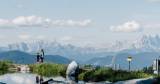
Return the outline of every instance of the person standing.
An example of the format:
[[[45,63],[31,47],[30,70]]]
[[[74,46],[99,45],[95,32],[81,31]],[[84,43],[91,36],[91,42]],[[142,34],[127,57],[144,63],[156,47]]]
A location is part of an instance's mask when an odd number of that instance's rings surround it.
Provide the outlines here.
[[[44,50],[42,48],[40,51],[41,59],[42,64],[44,60]]]
[[[40,61],[40,53],[38,51],[37,56],[37,63],[41,62]]]

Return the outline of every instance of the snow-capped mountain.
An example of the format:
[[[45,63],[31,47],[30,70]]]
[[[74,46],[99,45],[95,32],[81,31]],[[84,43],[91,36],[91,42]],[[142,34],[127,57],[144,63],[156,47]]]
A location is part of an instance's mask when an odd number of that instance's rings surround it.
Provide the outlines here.
[[[52,54],[55,53],[53,54],[65,53],[61,51],[63,51],[72,53],[76,52],[77,53],[86,53],[103,52],[117,52],[125,50],[132,50],[141,52],[145,52],[160,51],[160,37],[157,35],[153,36],[145,35],[143,36],[137,40],[135,41],[129,42],[131,41],[117,41],[113,43],[108,46],[105,47],[107,48],[101,48],[85,47],[79,47],[69,44],[62,44],[56,41],[45,41],[41,40],[35,41],[25,42],[10,44],[8,45],[8,49],[11,50],[18,50],[28,52],[32,52],[32,53],[37,51],[42,48],[46,50],[48,54]]]
[[[59,55],[70,58],[71,59],[76,59],[74,58],[83,59],[84,57],[88,58],[89,57],[85,57],[90,54],[94,54],[96,50],[93,48],[87,47],[83,48],[85,47],[79,47],[69,44],[62,44],[56,41],[49,41],[37,40],[35,41],[25,42],[10,44],[7,46],[9,52],[10,51],[17,50],[29,53],[36,54],[40,49],[44,49],[45,53],[51,55]]]
[[[97,63],[100,65],[105,65],[107,60],[111,60],[113,58],[110,58],[110,57],[115,56],[115,60],[116,59],[115,63],[120,64],[122,65],[126,63],[126,59],[128,55],[132,55],[136,62],[140,63],[142,59],[148,63],[147,65],[141,63],[142,67],[150,65],[157,56],[159,56],[160,46],[160,38],[158,35],[154,36],[146,36],[146,35],[136,40],[131,42],[127,41],[116,41],[116,42],[111,44],[105,48],[101,48],[85,47],[78,47],[74,45],[68,44],[63,44],[59,42],[55,41],[49,41],[39,40],[35,41],[23,42],[11,44],[5,47],[0,47],[0,52],[9,51],[13,51],[15,50],[29,53],[33,55],[34,54],[36,54],[39,49],[43,48],[45,52],[45,54],[52,55],[59,55],[65,57],[69,59],[78,61],[80,63]],[[93,60],[92,60],[93,58],[97,58]],[[106,63],[110,63],[109,61]],[[143,57],[146,56],[146,58]],[[91,61],[91,62],[89,61],[90,59]],[[123,62],[121,61],[124,60]],[[111,56],[109,57],[107,56]],[[139,67],[141,67],[140,65]]]
[[[35,41],[25,42],[10,44],[8,45],[8,49],[11,50],[18,50],[26,52],[36,52],[41,49],[44,49],[47,53],[48,54],[53,54],[53,53],[55,54],[59,52],[64,50],[66,51],[83,52],[87,53],[90,52],[94,52],[94,48],[88,48],[90,47],[85,48],[79,47],[69,44],[62,44],[56,41],[49,41],[37,40]]]
[[[145,35],[140,38],[134,41],[115,41],[117,42],[110,44],[112,45],[108,47],[105,49],[111,52],[115,52],[124,51],[128,52],[126,51],[130,52],[128,51],[141,52],[159,52],[160,50],[160,37],[157,35],[153,36],[147,35]]]
[[[158,35],[152,36],[148,36],[144,35],[142,38],[136,41],[132,44],[132,48],[135,49],[141,50],[142,51],[149,52],[156,51],[156,52],[160,51],[160,37]]]
[[[158,35],[154,36],[145,35],[140,38],[134,41],[117,41],[111,44],[105,48],[101,48],[85,47],[78,47],[74,45],[70,44],[63,44],[56,41],[48,41],[40,40],[36,41],[22,42],[18,43],[10,44],[6,47],[0,47],[0,52],[9,51],[20,51],[31,54],[31,55],[36,54],[39,49],[43,48],[45,52],[45,54],[51,55],[55,55],[62,56],[69,59],[78,61],[80,63],[90,64],[105,65],[112,63],[112,57],[115,56],[115,61],[114,63],[122,65],[120,66],[122,67],[126,67],[127,63],[126,59],[128,55],[131,55],[133,58],[135,69],[137,68],[141,68],[146,66],[150,66],[152,64],[153,60],[159,56],[160,48],[160,38]],[[145,62],[145,63],[140,61],[143,59]],[[19,54],[18,56],[20,56]]]
[[[36,54],[36,53],[39,49],[43,48],[47,54],[55,55],[59,55],[67,57],[73,59],[80,59],[78,60],[84,59],[86,60],[93,57],[103,57],[107,55],[111,55],[116,52],[120,52],[133,53],[131,54],[142,52],[159,52],[160,50],[160,37],[157,35],[153,36],[145,35],[135,41],[129,42],[131,41],[116,41],[116,42],[111,44],[105,48],[101,48],[85,47],[79,47],[69,44],[62,44],[56,41],[48,41],[40,40],[25,42],[10,44],[6,47],[0,48],[1,51],[6,51],[17,50],[29,53]]]
[[[129,49],[131,48],[131,43],[130,42],[125,40],[126,41],[116,41],[112,43],[108,44],[110,45],[105,47],[107,48],[103,48],[109,52],[118,52],[122,50]]]

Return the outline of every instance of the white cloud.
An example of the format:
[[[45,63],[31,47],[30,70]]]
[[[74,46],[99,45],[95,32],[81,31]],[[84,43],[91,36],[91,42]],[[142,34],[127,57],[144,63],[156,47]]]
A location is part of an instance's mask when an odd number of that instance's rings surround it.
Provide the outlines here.
[[[26,27],[31,26],[42,26],[46,23],[44,22],[47,22],[47,19],[41,18],[43,17],[31,16],[26,16],[28,17],[22,16],[20,16],[12,20],[12,23],[17,26],[28,26]]]
[[[81,27],[86,26],[88,26],[92,21],[88,19],[80,21],[68,20],[58,20],[52,21],[52,25],[59,26],[83,26]]]
[[[24,40],[30,39],[32,37],[30,35],[26,34],[22,34],[17,37]]]
[[[45,35],[32,35],[24,33],[25,34],[20,34],[16,37],[18,37],[18,39],[23,40],[43,40],[47,39]]]
[[[111,26],[110,29],[111,31],[116,32],[137,32],[141,30],[141,28],[139,27],[141,27],[139,23],[135,21],[129,21],[127,22],[126,22],[120,25],[116,26]]]
[[[0,27],[8,27],[12,25],[12,24],[9,20],[1,19],[0,20]]]
[[[8,19],[0,19],[0,27],[9,27],[7,26],[12,27],[48,27],[61,26],[68,27],[66,26],[72,27],[70,26],[83,27],[87,26],[93,22],[89,19],[81,20],[52,20],[48,18],[41,17],[32,15],[33,16],[20,16],[10,20]]]

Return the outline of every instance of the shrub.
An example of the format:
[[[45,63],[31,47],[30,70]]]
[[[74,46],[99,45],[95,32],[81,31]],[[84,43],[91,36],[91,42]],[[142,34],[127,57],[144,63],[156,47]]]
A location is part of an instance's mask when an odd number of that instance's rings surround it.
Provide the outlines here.
[[[91,81],[97,82],[102,81],[107,81],[114,82],[119,81],[132,79],[139,78],[143,78],[151,76],[152,75],[141,72],[134,71],[130,72],[128,72],[124,70],[113,70],[110,68],[99,68],[101,69],[92,70],[84,72],[83,72],[79,75],[79,79],[81,80],[88,81],[86,82]]]
[[[43,63],[41,64],[37,64],[29,65],[31,69],[31,72],[36,73],[40,75],[49,77],[54,76],[59,76],[57,75],[64,76],[65,76],[66,66],[61,64],[55,64],[47,63]]]
[[[7,73],[9,71],[9,67],[11,63],[12,62],[6,61],[0,61],[0,75]]]
[[[151,76],[150,74],[145,73],[142,71],[133,71],[129,72],[124,70],[112,70],[111,68],[107,68],[103,67],[95,69],[89,69],[85,70],[84,68],[80,69],[79,80],[82,80],[87,82],[92,81],[94,82],[107,81],[113,82],[126,80],[139,78],[143,78]],[[35,73],[39,74],[43,76],[49,76],[47,77],[54,76],[61,76],[65,77],[66,73],[67,66],[62,64],[57,64],[47,63],[44,63],[40,64],[36,64],[30,65],[31,70],[34,74]]]

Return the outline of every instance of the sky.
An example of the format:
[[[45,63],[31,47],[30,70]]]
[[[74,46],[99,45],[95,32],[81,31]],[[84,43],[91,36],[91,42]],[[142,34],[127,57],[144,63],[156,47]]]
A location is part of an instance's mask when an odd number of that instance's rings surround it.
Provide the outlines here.
[[[5,44],[19,42],[23,41],[42,40],[50,41],[55,40],[64,43],[70,43],[79,46],[94,46],[99,47],[103,46],[108,43],[111,43],[117,40],[121,41],[126,40],[132,41],[137,39],[144,35],[154,35],[160,33],[160,0],[0,0],[0,44]]]

